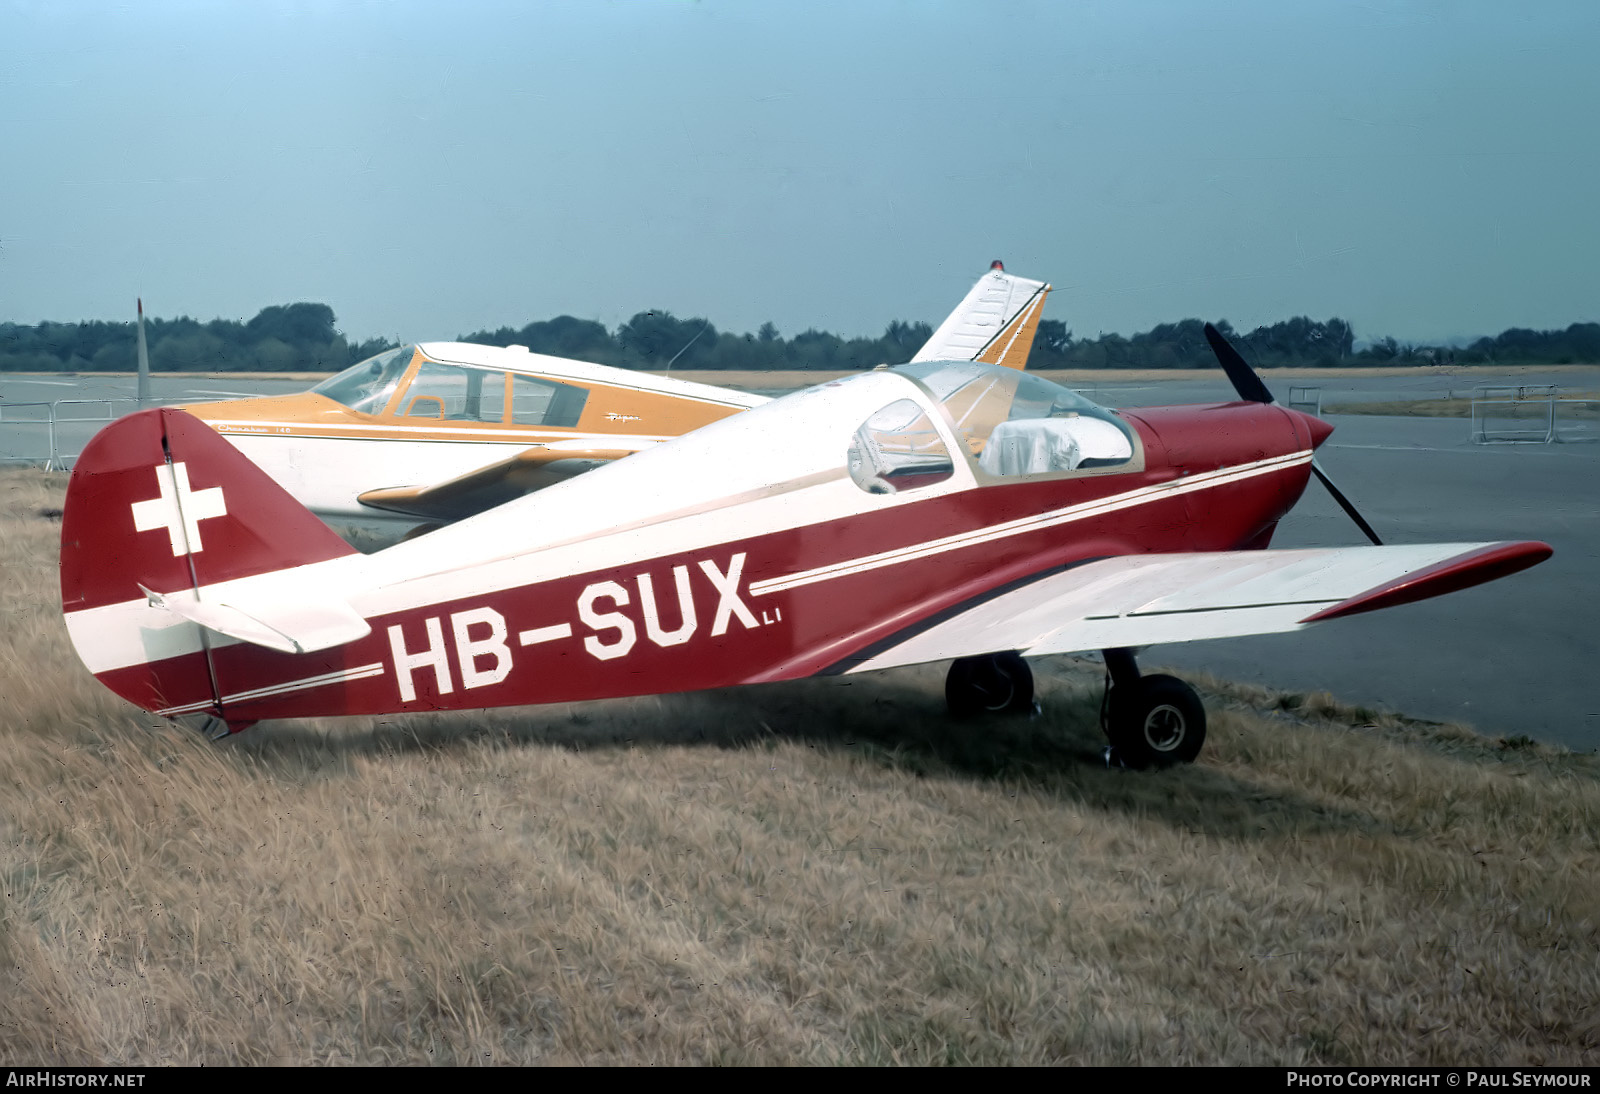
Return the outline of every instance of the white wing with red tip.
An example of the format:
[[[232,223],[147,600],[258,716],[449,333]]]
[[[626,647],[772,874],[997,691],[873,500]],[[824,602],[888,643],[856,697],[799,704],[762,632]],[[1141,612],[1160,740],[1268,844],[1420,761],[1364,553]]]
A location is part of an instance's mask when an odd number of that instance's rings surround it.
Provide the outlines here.
[[[1427,598],[1510,574],[1548,558],[1552,550],[1542,542],[1516,542],[1138,555],[1100,559],[1036,580],[979,603],[857,661],[847,671],[856,672],[1011,650],[1030,656],[1295,631],[1315,622]]]

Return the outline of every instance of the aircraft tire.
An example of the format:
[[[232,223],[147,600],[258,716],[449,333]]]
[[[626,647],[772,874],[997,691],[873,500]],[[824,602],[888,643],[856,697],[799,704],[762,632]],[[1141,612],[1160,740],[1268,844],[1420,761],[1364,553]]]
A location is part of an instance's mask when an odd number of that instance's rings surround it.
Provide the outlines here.
[[[1025,659],[1012,650],[999,653],[958,659],[952,662],[947,676],[945,692],[949,711],[953,717],[965,718],[987,713],[1031,713],[1033,709],[1034,683],[1032,673]]]
[[[1193,762],[1201,750],[1206,736],[1206,717],[1203,703],[1192,687],[1171,675],[1156,674],[1140,677],[1129,695],[1119,699],[1114,688],[1111,699],[1109,733],[1114,753],[1124,766],[1137,769],[1164,767]]]

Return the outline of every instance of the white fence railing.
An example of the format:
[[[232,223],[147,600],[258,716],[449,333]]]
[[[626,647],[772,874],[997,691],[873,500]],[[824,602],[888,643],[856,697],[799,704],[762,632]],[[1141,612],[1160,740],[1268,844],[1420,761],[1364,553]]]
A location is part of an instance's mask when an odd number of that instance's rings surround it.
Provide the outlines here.
[[[0,403],[0,464],[38,467],[48,470],[70,470],[85,445],[100,427],[138,407],[138,401],[130,396],[95,399],[77,399],[27,403]]]
[[[41,466],[47,469],[53,469],[55,446],[54,406],[49,402],[0,404],[0,464],[10,465]]]
[[[1472,396],[1470,437],[1473,443],[1557,443],[1600,439],[1595,412],[1600,410],[1600,398],[1562,397],[1557,385],[1478,385]]]
[[[1556,403],[1556,440],[1566,443],[1581,441],[1591,442],[1600,440],[1600,398],[1557,398]]]
[[[1322,403],[1321,388],[1316,386],[1290,386],[1289,391],[1288,406],[1292,409],[1299,410],[1317,417],[1322,417]]]

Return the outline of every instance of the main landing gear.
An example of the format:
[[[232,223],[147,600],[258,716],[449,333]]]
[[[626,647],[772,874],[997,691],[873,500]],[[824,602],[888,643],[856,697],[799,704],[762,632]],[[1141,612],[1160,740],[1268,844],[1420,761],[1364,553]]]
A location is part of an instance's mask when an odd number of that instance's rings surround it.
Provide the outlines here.
[[[1002,653],[957,659],[951,665],[947,675],[946,690],[947,707],[952,715],[959,718],[969,717],[984,713],[1032,713],[1034,686],[1031,670],[1025,660],[1015,652],[1007,651]]]
[[[1206,714],[1198,694],[1185,682],[1167,674],[1141,675],[1131,649],[1117,648],[1103,651],[1110,678],[1101,709],[1101,724],[1109,739],[1107,760],[1128,768],[1143,769],[1193,762],[1201,750],[1206,734]],[[1009,652],[958,659],[951,664],[946,681],[946,700],[951,715],[961,718],[982,714],[1029,713],[1033,711],[1034,683],[1029,665],[1018,653]]]
[[[1194,762],[1200,751],[1206,735],[1206,715],[1198,694],[1186,683],[1165,673],[1142,677],[1130,649],[1120,648],[1103,650],[1110,680],[1102,705],[1102,726],[1108,737],[1107,761],[1138,769]]]

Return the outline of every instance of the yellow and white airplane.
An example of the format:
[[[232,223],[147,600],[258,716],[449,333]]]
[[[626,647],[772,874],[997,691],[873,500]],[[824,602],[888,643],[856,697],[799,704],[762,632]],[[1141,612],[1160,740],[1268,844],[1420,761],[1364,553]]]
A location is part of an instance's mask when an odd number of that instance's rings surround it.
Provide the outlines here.
[[[369,358],[303,393],[183,406],[222,435],[307,508],[335,525],[393,538],[450,523],[769,401],[762,395],[529,352],[524,346],[499,347],[443,342],[406,345]],[[996,261],[913,360],[975,360],[1024,368],[1049,284],[1008,275]]]

